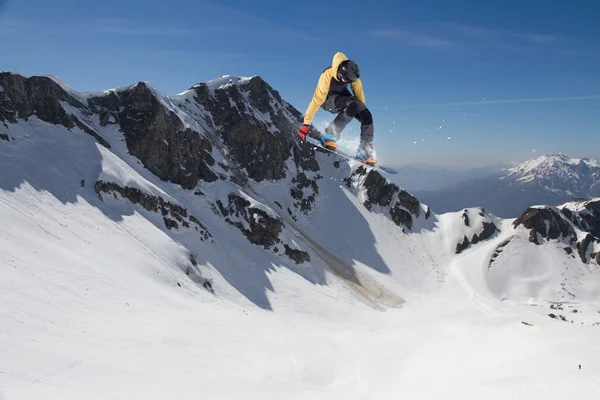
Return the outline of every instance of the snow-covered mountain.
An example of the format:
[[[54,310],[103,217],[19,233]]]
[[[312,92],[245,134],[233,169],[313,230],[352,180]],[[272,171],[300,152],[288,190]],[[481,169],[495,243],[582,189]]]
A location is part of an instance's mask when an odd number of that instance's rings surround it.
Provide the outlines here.
[[[595,159],[579,158],[570,158],[563,154],[549,154],[513,166],[479,179],[475,179],[434,191],[415,191],[414,193],[437,212],[453,211],[462,207],[483,207],[491,213],[505,218],[516,217],[529,205],[540,204],[557,205],[574,198],[584,198],[600,196],[600,161]]]
[[[570,197],[586,197],[600,194],[598,185],[600,182],[600,161],[595,159],[581,158],[570,158],[563,154],[556,154],[544,155],[536,159],[530,160],[517,165],[507,170],[505,179],[509,180],[513,183],[532,184],[551,192]]]
[[[477,207],[439,214],[376,171],[296,142],[295,135],[301,115],[260,77],[225,77],[195,85],[177,96],[166,96],[146,82],[97,93],[77,93],[53,77],[26,77],[13,73],[0,73],[0,355],[0,399],[74,398],[374,398],[508,398],[597,397],[600,294],[598,200],[527,209],[518,220],[502,220]]]

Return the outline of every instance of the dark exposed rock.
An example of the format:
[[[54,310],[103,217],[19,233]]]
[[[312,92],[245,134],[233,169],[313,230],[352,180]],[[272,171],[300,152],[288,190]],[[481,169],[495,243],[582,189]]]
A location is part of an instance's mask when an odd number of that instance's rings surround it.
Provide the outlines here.
[[[468,214],[467,210],[464,210],[462,217],[466,226],[468,227],[470,226]]]
[[[301,189],[295,188],[291,188],[290,191],[291,196],[295,199],[298,200],[302,200],[303,196],[303,193]]]
[[[116,91],[110,91],[102,96],[92,97],[88,99],[88,104],[91,109],[98,113],[103,112],[111,112],[115,119],[120,109],[122,100],[119,97]]]
[[[563,208],[565,209],[561,209],[562,212],[564,216],[565,216],[570,220],[573,222],[574,222],[575,218],[575,216],[573,212],[567,208]]]
[[[428,219],[429,219],[431,215],[431,208],[430,210],[429,206],[426,207],[426,211],[425,218]]]
[[[317,174],[314,179],[309,179],[305,173],[300,172],[296,177],[292,179],[291,183],[295,185],[290,190],[290,195],[297,201],[293,204],[305,214],[311,211],[313,207],[319,192],[317,181],[323,177]],[[313,193],[305,197],[304,189],[310,188]]]
[[[407,211],[397,205],[390,210],[390,215],[392,220],[395,224],[399,226],[403,225],[407,227],[409,230],[412,229],[413,220],[411,214]]]
[[[320,170],[319,165],[315,157],[315,152],[318,151],[311,146],[303,146],[299,147],[295,146],[292,151],[294,159],[295,164],[299,166],[302,170],[315,172]]]
[[[206,240],[212,237],[204,225],[196,218],[188,213],[186,209],[176,204],[164,200],[162,197],[150,195],[136,188],[127,186],[123,187],[111,182],[107,182],[99,180],[95,184],[95,191],[102,199],[102,193],[111,193],[114,195],[119,194],[133,203],[141,205],[145,210],[162,213],[165,226],[169,229],[179,229],[179,224],[175,221],[179,221],[185,226],[193,225],[195,230],[199,232],[201,240]]]
[[[231,192],[228,196],[228,203],[226,207],[219,199],[217,202],[219,209],[227,222],[236,227],[244,234],[251,243],[259,245],[268,250],[276,244],[281,242],[279,236],[283,229],[283,223],[280,219],[271,217],[263,210],[254,207],[250,207],[251,203],[247,200]],[[249,228],[246,228],[244,224],[241,220],[245,221]]]
[[[507,239],[499,245],[496,248],[493,255],[492,256],[488,265],[488,269],[492,267],[493,264],[497,258],[503,251],[504,247],[506,247],[511,241],[511,239]]]
[[[483,220],[482,223],[482,228],[480,232],[474,233],[470,240],[466,235],[457,245],[455,251],[456,255],[460,253],[466,249],[472,244],[476,244],[482,241],[490,239],[498,230],[495,224],[490,220]],[[466,226],[470,226],[473,221],[469,218],[469,214],[468,210],[464,210],[462,217],[464,222],[470,224]],[[479,210],[481,211],[476,215],[480,218],[488,219],[483,210]]]
[[[0,121],[7,121],[15,124],[19,118],[27,120],[34,115],[41,120],[56,125],[62,125],[69,129],[77,126],[85,132],[93,137],[105,147],[110,148],[109,143],[90,127],[80,121],[77,117],[66,112],[61,104],[63,102],[85,111],[86,106],[70,95],[57,83],[52,78],[37,76],[26,78],[18,74],[6,73],[0,73],[0,86],[4,89],[0,93]]]
[[[409,193],[401,189],[396,185],[386,180],[380,173],[375,170],[368,171],[364,166],[360,166],[354,172],[351,178],[344,180],[347,186],[352,187],[354,180],[364,177],[363,187],[366,189],[367,198],[363,204],[368,210],[372,210],[373,205],[377,205],[383,207],[390,207],[389,211],[392,221],[399,226],[403,225],[412,230],[413,220],[413,216],[420,217],[420,204],[418,200]]]
[[[578,254],[583,263],[588,263],[595,255],[588,256],[590,246],[593,242],[598,240],[593,233],[585,233],[582,240],[577,241],[577,234],[571,222],[582,230],[589,229],[594,232],[597,220],[600,215],[593,209],[598,205],[591,201],[589,211],[574,213],[568,209],[559,210],[543,208],[544,209],[528,209],[520,218],[515,221],[514,226],[516,227],[521,224],[530,230],[530,241],[536,244],[540,244],[540,237],[547,240],[558,239],[565,241],[571,246],[575,246]],[[569,248],[563,249],[569,254],[573,254],[573,249]],[[599,261],[598,257],[596,254],[596,260]]]
[[[399,204],[408,210],[410,213],[418,218],[420,215],[420,202],[411,194],[403,190],[399,190],[397,200],[397,204]]]
[[[101,126],[105,126],[111,124],[116,124],[118,123],[117,118],[115,115],[110,113],[106,111],[102,111],[100,114],[100,124]]]
[[[204,279],[202,283],[203,287],[210,292],[214,294],[214,289],[212,285],[212,280],[208,279]]]
[[[596,239],[600,240],[600,200],[589,200],[583,202],[583,206],[582,211],[574,212],[565,207],[561,208],[562,213],[577,227],[583,231],[588,232],[593,235]]]
[[[9,137],[7,134],[4,134],[0,133],[0,139],[2,140],[9,141],[10,138]]]
[[[469,239],[465,236],[464,236],[463,240],[457,244],[455,252],[457,254],[459,254],[463,251],[468,248],[470,244]]]
[[[287,244],[284,244],[285,252],[285,254],[297,264],[300,264],[306,262],[310,262],[310,256],[307,252],[300,250],[290,248]]]
[[[530,229],[530,241],[536,244],[540,244],[538,239],[538,235],[547,240],[562,238],[564,240],[568,240],[572,245],[576,240],[577,236],[575,231],[571,224],[563,218],[557,210],[546,208],[528,208],[519,218],[514,221],[513,225],[516,229],[519,225],[523,225],[526,229]]]
[[[394,194],[399,191],[398,186],[389,182],[377,172],[372,170],[368,173],[364,183],[367,193],[367,198],[365,206],[369,209],[372,204],[376,204],[385,207],[391,204]],[[366,168],[362,166],[357,169],[356,174],[364,175],[366,172]]]
[[[301,122],[302,118],[301,114],[282,100],[277,92],[272,89],[264,80],[257,76],[244,83],[236,85],[226,85],[211,92],[206,84],[200,84],[194,87],[196,101],[207,111],[211,114],[213,122],[223,140],[228,146],[232,156],[242,168],[246,169],[249,177],[257,181],[270,180],[278,180],[285,177],[285,162],[290,157],[295,138],[294,134]],[[269,114],[270,122],[259,118],[260,114]],[[285,110],[276,105],[279,101],[284,105]],[[299,161],[306,158],[301,155]],[[295,120],[290,120],[289,115]]]
[[[187,189],[193,189],[201,179],[208,182],[216,181],[219,177],[209,168],[216,162],[211,155],[212,147],[209,141],[197,132],[185,127],[180,119],[173,111],[169,110],[162,105],[148,86],[142,82],[119,94],[122,101],[122,109],[119,115],[120,124],[126,140],[129,152],[141,160],[144,166],[160,178],[178,184]]]
[[[474,234],[471,243],[474,244],[478,243],[478,242],[486,240],[492,237],[498,230],[495,224],[491,222],[483,222],[483,230],[478,234]]]
[[[261,246],[265,249],[269,249],[276,253],[280,252],[277,245],[282,243],[279,237],[283,230],[283,222],[280,218],[275,218],[271,216],[263,210],[255,207],[251,207],[251,203],[246,199],[234,193],[229,193],[226,206],[224,203],[217,199],[217,205],[226,222],[239,229],[246,238],[252,243]],[[288,244],[283,243],[285,250],[285,254],[298,264],[304,262],[310,261],[309,254],[301,250],[291,248]]]
[[[178,223],[174,220],[167,217],[163,217],[164,222],[167,229],[179,229],[179,227]]]
[[[16,123],[18,119],[28,120],[33,114],[42,121],[71,128],[76,125],[73,120],[59,103],[64,102],[78,108],[85,108],[83,104],[69,95],[62,87],[49,77],[37,76],[26,78],[17,74],[2,72],[0,76],[0,85],[3,89],[0,93],[0,121],[7,121],[11,123]]]
[[[585,263],[589,262],[587,254],[589,247],[589,246],[594,240],[593,236],[591,234],[587,233],[582,241],[578,242],[577,245],[577,250],[580,257],[583,262]]]

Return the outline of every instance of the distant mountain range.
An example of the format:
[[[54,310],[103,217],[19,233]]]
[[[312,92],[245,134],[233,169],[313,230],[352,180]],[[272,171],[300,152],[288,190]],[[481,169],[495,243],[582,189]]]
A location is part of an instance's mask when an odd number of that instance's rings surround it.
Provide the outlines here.
[[[508,166],[508,164],[475,168],[463,171],[454,170],[424,163],[412,163],[394,167],[400,172],[398,174],[391,177],[394,181],[408,191],[424,191],[439,190],[449,186],[476,179],[481,178],[500,171]]]
[[[600,161],[596,159],[582,158],[572,158],[560,153],[549,154],[476,178],[453,184],[439,190],[413,190],[416,196],[438,213],[442,213],[468,207],[483,207],[488,211],[500,217],[510,218],[519,216],[524,208],[537,204],[557,205],[576,198],[588,198],[600,195]]]

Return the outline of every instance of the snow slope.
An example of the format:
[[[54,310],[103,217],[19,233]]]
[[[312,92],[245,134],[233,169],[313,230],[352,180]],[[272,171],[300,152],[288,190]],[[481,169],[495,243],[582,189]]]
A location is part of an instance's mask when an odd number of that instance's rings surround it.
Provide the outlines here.
[[[410,233],[395,224],[377,206],[368,212],[359,186],[349,187],[342,181],[359,166],[352,162],[336,168],[329,153],[317,153],[323,179],[313,212],[294,219],[287,212],[290,200],[280,192],[291,181],[249,181],[244,188],[222,180],[200,184],[203,197],[157,178],[128,153],[116,126],[88,122],[112,145],[108,150],[76,127],[69,131],[33,118],[8,126],[11,141],[0,141],[0,399],[134,399],[195,398],[228,399],[333,398],[380,399],[395,398],[526,399],[595,399],[599,397],[600,345],[596,320],[600,321],[597,265],[568,258],[569,276],[559,276],[565,263],[564,252],[552,253],[554,242],[536,246],[527,242],[526,233],[512,227],[511,220],[498,221],[500,233],[456,255],[456,243],[481,229],[476,212],[469,210],[471,225],[466,228],[461,212],[425,217],[425,207]],[[281,254],[253,245],[237,230],[212,211],[210,204],[235,190],[258,207],[287,222],[282,239],[309,252],[311,262],[297,265]],[[160,215],[121,198],[106,194],[100,199],[92,185],[99,180],[136,188],[187,209],[211,234],[207,239],[193,229],[167,230]],[[547,317],[547,309],[561,299],[560,284],[566,280],[582,313],[574,324]],[[531,268],[547,277],[531,283]],[[226,152],[214,153],[218,161],[228,162]],[[188,124],[202,123],[187,112]],[[492,257],[508,239],[501,254],[491,263]],[[181,98],[165,98],[173,108]],[[209,280],[214,294],[204,287]],[[216,81],[213,88],[229,83]]]

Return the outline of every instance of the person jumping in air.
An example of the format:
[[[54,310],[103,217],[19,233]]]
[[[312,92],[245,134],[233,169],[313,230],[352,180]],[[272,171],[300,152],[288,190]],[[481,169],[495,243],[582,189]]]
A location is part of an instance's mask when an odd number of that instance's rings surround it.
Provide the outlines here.
[[[326,133],[321,136],[320,140],[323,146],[333,151],[337,150],[337,142],[343,129],[355,118],[361,123],[361,131],[360,144],[357,150],[357,158],[369,165],[375,165],[376,161],[372,154],[373,150],[372,143],[374,134],[374,130],[372,114],[367,108],[358,66],[354,61],[350,60],[341,52],[337,52],[333,58],[332,65],[324,70],[321,74],[312,99],[305,113],[303,124],[298,133],[299,137],[304,141],[314,116],[320,107],[332,113],[337,115],[325,130]],[[352,94],[347,88],[350,83]]]

